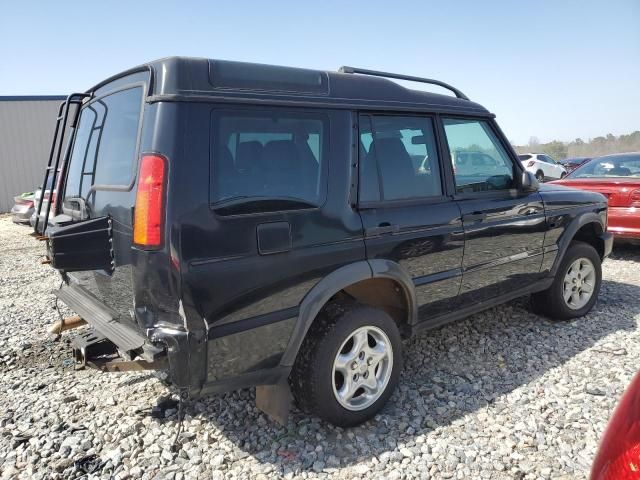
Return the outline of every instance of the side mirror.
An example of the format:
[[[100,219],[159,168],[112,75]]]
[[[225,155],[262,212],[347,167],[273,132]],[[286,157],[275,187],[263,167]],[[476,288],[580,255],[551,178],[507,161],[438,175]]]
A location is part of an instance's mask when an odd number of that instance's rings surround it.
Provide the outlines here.
[[[534,174],[528,171],[524,171],[522,174],[521,183],[521,189],[526,192],[535,192],[539,190],[539,183]]]

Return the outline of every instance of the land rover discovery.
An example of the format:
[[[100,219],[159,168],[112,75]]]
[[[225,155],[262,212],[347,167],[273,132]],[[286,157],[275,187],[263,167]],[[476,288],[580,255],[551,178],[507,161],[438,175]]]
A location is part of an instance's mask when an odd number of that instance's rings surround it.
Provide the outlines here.
[[[44,182],[58,186],[56,199],[39,208],[35,229],[46,242],[48,260],[65,281],[57,296],[90,325],[73,339],[76,361],[106,370],[167,369],[169,379],[185,398],[258,385],[257,404],[275,416],[286,414],[291,393],[302,409],[340,426],[352,426],[371,418],[390,397],[401,376],[403,339],[520,296],[531,295],[533,309],[559,320],[585,316],[596,302],[601,280],[601,262],[611,251],[612,239],[606,231],[608,205],[603,195],[552,185],[541,185],[524,168],[490,112],[453,87],[440,81],[348,67],[333,72],[174,56],[155,61],[115,75],[83,93],[73,94],[62,104]],[[453,95],[429,93],[403,87],[394,78],[447,88]]]

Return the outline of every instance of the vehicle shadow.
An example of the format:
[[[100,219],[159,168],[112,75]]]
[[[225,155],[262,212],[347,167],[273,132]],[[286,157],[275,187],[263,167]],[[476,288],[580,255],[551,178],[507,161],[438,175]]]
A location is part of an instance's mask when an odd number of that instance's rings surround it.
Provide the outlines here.
[[[636,328],[635,316],[640,313],[640,304],[629,302],[628,298],[640,298],[640,286],[604,280],[598,302],[591,313],[583,318],[568,322],[554,322],[530,312],[527,297],[475,315],[464,320],[426,333],[405,343],[405,365],[399,387],[381,413],[365,424],[351,429],[340,429],[315,418],[311,418],[294,408],[287,427],[278,426],[253,407],[254,389],[203,399],[186,407],[187,414],[218,426],[239,451],[241,456],[252,455],[261,463],[273,463],[275,469],[286,468],[298,473],[318,466],[320,462],[328,468],[352,465],[381,455],[385,452],[394,452],[397,443],[406,443],[434,429],[447,425],[494,402],[502,396],[530,383],[552,369],[556,368],[616,331],[630,331]]]

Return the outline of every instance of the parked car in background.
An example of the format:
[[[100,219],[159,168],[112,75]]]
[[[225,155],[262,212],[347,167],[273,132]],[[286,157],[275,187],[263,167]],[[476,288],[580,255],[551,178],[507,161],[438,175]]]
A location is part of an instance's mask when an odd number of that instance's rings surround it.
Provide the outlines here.
[[[563,178],[567,173],[565,167],[549,156],[544,154],[530,153],[519,155],[519,159],[527,171],[533,173],[540,182]]]
[[[28,192],[14,197],[14,205],[11,210],[12,220],[15,223],[29,223],[31,216],[34,211],[34,192]]]
[[[567,158],[559,161],[559,163],[563,165],[568,173],[569,173],[588,161],[591,160],[591,157],[570,157],[572,158]]]
[[[604,194],[608,199],[608,230],[620,238],[624,237],[636,239],[640,239],[640,152],[632,153],[614,154],[596,158],[584,164],[563,179],[552,183],[596,192]]]
[[[42,234],[43,228],[42,228],[48,205],[49,201],[51,197],[51,192],[52,178],[48,178],[47,183],[47,187],[45,191],[44,196],[42,200],[42,206],[40,210],[40,219],[38,227],[38,232]],[[34,192],[34,206],[28,221],[32,227],[35,227],[37,215],[38,202],[39,202],[42,195],[42,190],[41,186]],[[56,191],[54,189],[53,196],[53,201],[55,202]]]
[[[623,394],[613,413],[602,437],[592,466],[590,480],[613,480],[636,479],[640,478],[640,413],[640,373],[637,373]]]

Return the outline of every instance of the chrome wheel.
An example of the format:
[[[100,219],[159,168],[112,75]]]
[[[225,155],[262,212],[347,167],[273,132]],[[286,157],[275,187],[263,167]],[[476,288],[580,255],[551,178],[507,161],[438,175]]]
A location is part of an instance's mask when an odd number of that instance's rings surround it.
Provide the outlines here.
[[[373,326],[365,326],[357,329],[343,342],[334,360],[332,369],[333,381],[333,391],[336,399],[340,405],[349,410],[355,411],[364,410],[373,404],[384,392],[391,376],[393,365],[393,354],[391,342],[383,330]]]
[[[596,272],[593,264],[588,258],[579,258],[572,263],[566,273],[563,284],[563,294],[564,300],[568,307],[574,310],[580,309],[586,305],[593,295],[596,283]]]

